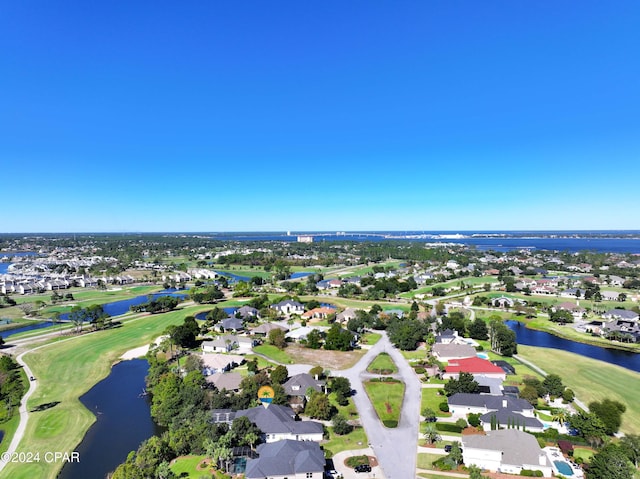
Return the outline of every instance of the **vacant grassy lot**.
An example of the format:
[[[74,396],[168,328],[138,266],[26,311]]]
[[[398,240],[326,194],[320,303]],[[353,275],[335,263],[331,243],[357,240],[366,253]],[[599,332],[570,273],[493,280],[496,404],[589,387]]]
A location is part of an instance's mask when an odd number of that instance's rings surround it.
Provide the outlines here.
[[[43,454],[47,451],[73,451],[95,418],[80,402],[78,398],[98,382],[109,374],[111,366],[125,351],[151,342],[163,332],[168,325],[180,323],[186,315],[198,310],[198,306],[163,314],[143,317],[124,323],[121,327],[57,341],[26,354],[24,358],[38,380],[38,387],[26,406],[31,410],[41,404],[58,403],[54,407],[30,414],[24,438],[18,447],[18,451],[31,451]],[[55,478],[63,464],[42,462],[28,464],[10,464],[0,473],[1,478]]]
[[[365,390],[371,401],[378,416],[386,427],[396,427],[400,419],[400,414],[403,401],[405,386],[403,382],[393,381],[385,381],[381,382],[375,381],[364,381]]]
[[[419,453],[417,456],[417,467],[420,469],[432,469],[432,463],[444,456],[439,454]],[[434,476],[429,476],[432,477]]]
[[[431,388],[423,388],[422,391],[421,408],[421,412],[428,408],[435,412],[437,416],[444,417],[450,416],[450,414],[441,412],[439,408],[439,405],[444,402],[447,402],[447,397],[443,395],[438,394],[439,389]]]
[[[628,434],[640,434],[640,403],[637,398],[640,390],[640,374],[621,367],[560,350],[518,345],[519,356],[534,363],[548,373],[558,374],[563,380],[564,384],[575,392],[578,398],[586,404],[608,398],[619,401],[625,404],[627,409],[623,416],[621,431]]]

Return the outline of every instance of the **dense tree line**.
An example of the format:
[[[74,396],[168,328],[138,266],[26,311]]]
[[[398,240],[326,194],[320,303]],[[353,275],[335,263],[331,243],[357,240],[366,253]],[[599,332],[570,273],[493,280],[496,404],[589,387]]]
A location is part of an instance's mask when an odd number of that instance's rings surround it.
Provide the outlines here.
[[[0,423],[4,422],[10,419],[17,410],[20,404],[21,399],[27,390],[27,385],[23,377],[20,373],[20,367],[18,363],[10,357],[6,355],[0,355]]]

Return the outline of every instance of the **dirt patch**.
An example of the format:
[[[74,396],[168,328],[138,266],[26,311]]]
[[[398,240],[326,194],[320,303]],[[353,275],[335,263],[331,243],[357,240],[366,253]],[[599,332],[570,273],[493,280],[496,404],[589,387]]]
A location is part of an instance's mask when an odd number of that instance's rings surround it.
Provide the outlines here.
[[[486,435],[486,432],[482,429],[476,428],[470,426],[462,430],[462,435]]]
[[[356,364],[360,358],[367,352],[363,350],[347,351],[333,351],[321,349],[317,350],[306,348],[296,344],[288,344],[285,351],[289,356],[293,358],[296,363],[318,365],[326,369],[335,369],[333,370],[347,369]]]

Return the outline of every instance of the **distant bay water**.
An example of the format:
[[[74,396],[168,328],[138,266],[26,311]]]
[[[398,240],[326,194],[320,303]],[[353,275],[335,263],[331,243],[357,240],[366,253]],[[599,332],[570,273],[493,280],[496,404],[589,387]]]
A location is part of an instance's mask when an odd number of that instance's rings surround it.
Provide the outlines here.
[[[524,231],[504,232],[497,231],[481,232],[457,231],[435,232],[413,231],[402,232],[394,231],[342,232],[338,233],[320,232],[286,233],[288,232],[259,233],[219,233],[211,235],[211,239],[235,241],[275,241],[296,242],[299,236],[312,236],[314,242],[333,241],[405,241],[441,244],[459,244],[474,247],[482,251],[492,250],[501,252],[524,249],[535,250],[552,250],[574,252],[585,251],[640,254],[640,231],[634,230],[619,231],[544,231],[528,232]]]

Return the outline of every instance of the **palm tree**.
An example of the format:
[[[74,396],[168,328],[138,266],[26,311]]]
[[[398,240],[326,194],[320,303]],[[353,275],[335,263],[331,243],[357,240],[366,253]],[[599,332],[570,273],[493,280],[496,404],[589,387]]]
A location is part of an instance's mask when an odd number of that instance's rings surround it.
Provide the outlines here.
[[[553,415],[552,420],[557,422],[561,425],[564,425],[568,418],[567,410],[561,408],[557,409]]]
[[[434,423],[427,423],[425,430],[424,436],[426,440],[429,444],[433,444],[441,440],[441,437],[438,432]]]

